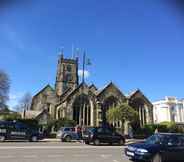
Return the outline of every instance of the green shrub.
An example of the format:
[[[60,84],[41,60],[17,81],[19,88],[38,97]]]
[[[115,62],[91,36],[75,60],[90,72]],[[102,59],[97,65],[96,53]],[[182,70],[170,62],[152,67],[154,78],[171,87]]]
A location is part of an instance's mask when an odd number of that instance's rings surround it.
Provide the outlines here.
[[[148,137],[149,136],[146,130],[146,128],[144,128],[138,127],[138,128],[133,130],[133,137],[138,139],[142,139]]]
[[[145,138],[153,134],[154,134],[156,129],[159,131],[157,132],[166,133],[184,133],[184,125],[179,125],[173,122],[163,122],[159,124],[148,124],[143,127],[144,128],[138,127],[133,129],[134,138]]]
[[[144,130],[146,135],[149,136],[153,134],[154,134],[155,130],[157,129],[158,125],[154,124],[148,124],[144,126]]]
[[[21,119],[21,115],[17,113],[5,113],[1,115],[1,119],[4,120],[9,120],[9,121]]]
[[[62,127],[74,127],[76,124],[77,123],[73,120],[68,119],[64,118],[62,118],[60,119],[55,121],[55,129],[56,131],[60,129]]]
[[[152,127],[159,130],[158,131],[158,132],[167,133],[184,133],[184,125],[179,125],[173,122],[163,122],[159,124],[153,124],[156,125]]]
[[[49,122],[45,125],[42,125],[42,128],[43,126],[45,133],[46,131],[47,136],[51,136],[50,135],[54,129],[54,131],[58,131],[61,127],[73,127],[77,124],[76,123],[75,121],[64,118],[62,118],[57,120],[53,120],[47,121]]]

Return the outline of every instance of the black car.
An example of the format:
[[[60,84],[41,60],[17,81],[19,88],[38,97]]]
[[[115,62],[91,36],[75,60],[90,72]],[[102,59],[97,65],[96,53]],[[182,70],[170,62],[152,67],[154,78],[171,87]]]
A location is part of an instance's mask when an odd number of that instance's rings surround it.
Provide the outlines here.
[[[100,143],[106,143],[111,144],[116,143],[120,145],[124,145],[125,141],[125,140],[124,136],[123,136],[118,133],[113,131],[112,129],[100,127],[95,127],[97,128],[90,128],[88,132],[88,133],[85,134],[85,138],[84,136],[83,139],[86,144],[93,143],[95,145],[100,145]]]
[[[82,129],[82,139],[85,141],[87,141],[89,137],[90,133],[92,133],[92,132],[94,128],[95,127],[86,127]]]
[[[129,157],[134,161],[138,161],[155,162],[184,162],[184,136],[183,134],[167,133],[157,133],[148,138],[145,142],[141,143],[133,144],[128,145],[128,146],[125,150],[125,154]]]
[[[2,142],[6,140],[27,140],[35,142],[42,138],[41,137],[38,130],[39,129],[33,128],[21,122],[17,121],[0,121],[0,141]]]

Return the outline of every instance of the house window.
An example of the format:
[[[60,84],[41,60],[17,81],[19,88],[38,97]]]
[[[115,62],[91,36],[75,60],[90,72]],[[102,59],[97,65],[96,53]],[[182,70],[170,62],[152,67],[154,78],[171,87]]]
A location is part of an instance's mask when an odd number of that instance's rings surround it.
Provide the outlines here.
[[[51,110],[50,107],[50,103],[47,103],[47,110],[49,114]]]
[[[70,72],[72,71],[72,66],[71,65],[67,65],[67,71]]]
[[[102,117],[102,112],[99,112],[98,115],[98,119],[101,119]]]
[[[66,78],[65,78],[67,82],[72,81],[72,75],[70,74],[66,74]]]

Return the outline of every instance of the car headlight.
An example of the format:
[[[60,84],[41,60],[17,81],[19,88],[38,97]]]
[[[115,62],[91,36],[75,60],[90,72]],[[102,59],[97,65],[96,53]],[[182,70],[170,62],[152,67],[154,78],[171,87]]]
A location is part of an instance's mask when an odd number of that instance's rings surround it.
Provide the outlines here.
[[[128,145],[128,150],[131,151],[135,151],[137,149],[135,147],[129,146]]]
[[[147,151],[149,150],[143,149],[137,149],[136,152],[136,154],[141,154],[141,155],[149,152]]]

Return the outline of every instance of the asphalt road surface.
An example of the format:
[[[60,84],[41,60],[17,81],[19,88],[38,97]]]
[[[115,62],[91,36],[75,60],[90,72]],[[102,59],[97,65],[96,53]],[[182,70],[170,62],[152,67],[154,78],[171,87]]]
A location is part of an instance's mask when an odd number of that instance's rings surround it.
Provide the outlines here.
[[[122,154],[125,147],[123,146],[97,146],[87,145],[80,143],[72,143],[50,142],[40,142],[36,143],[24,142],[7,142],[3,143],[0,143],[0,162],[130,162],[124,154]]]

